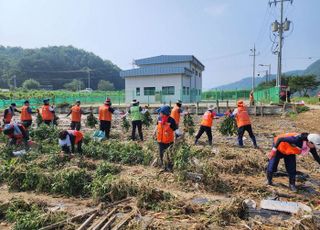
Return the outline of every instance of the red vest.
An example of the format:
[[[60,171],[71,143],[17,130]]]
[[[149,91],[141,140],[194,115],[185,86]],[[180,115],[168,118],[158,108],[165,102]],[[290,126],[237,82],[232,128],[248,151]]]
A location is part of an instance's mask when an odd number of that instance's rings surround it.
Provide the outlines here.
[[[242,106],[243,107],[238,107],[238,111],[236,115],[236,120],[237,126],[238,128],[242,127],[246,125],[250,125],[251,123],[249,115],[246,109],[246,107]]]
[[[72,107],[71,110],[71,121],[76,122],[80,122],[81,120],[81,107],[76,105]]]
[[[171,115],[170,115],[175,121],[177,125],[179,124],[180,120],[180,108],[176,105],[175,105],[171,112]]]
[[[22,121],[27,121],[32,120],[32,116],[31,115],[28,111],[29,107],[27,106],[23,106],[21,110],[21,114],[20,119]]]
[[[201,121],[201,125],[203,126],[210,127],[212,126],[214,116],[215,116],[213,112],[207,111],[206,111],[203,116]]]
[[[112,114],[109,110],[109,106],[105,105],[103,105],[99,107],[99,120],[102,121],[100,120],[105,121],[111,121],[112,119]]]

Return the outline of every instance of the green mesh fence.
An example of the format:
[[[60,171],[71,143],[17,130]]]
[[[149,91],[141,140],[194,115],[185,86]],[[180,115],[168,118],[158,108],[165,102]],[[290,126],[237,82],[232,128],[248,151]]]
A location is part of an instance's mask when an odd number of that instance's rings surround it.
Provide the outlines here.
[[[250,90],[235,90],[231,91],[215,90],[210,90],[212,91],[207,91],[202,93],[202,100],[233,100],[244,99],[244,100],[249,98]]]
[[[254,95],[255,101],[265,103],[273,103],[278,104],[280,101],[279,94],[280,96],[280,88],[278,87],[272,87],[272,88],[256,91],[255,90]]]

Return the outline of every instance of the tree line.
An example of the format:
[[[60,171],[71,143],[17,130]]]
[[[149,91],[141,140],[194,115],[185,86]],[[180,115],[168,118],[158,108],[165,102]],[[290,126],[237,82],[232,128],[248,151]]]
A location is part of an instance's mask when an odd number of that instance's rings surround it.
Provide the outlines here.
[[[318,79],[316,75],[312,75],[294,76],[285,76],[285,75],[281,77],[281,85],[288,86],[290,87],[290,91],[292,94],[297,93],[301,96],[305,97],[311,95],[309,95],[312,91],[317,90],[320,85],[320,81]],[[264,82],[260,84],[256,87],[256,91],[257,90],[265,89],[273,87],[277,84],[275,79],[273,80],[268,82]]]
[[[124,80],[119,76],[120,68],[108,60],[104,60],[92,53],[70,46],[54,46],[37,49],[25,49],[18,47],[8,47],[0,46],[0,87],[5,88],[13,87],[15,83],[13,76],[16,75],[16,86],[20,88],[25,81],[30,85],[30,78],[39,83],[39,87],[44,88],[60,89],[67,88],[71,89],[76,85],[82,88],[88,87],[88,81],[90,78],[90,87],[98,90],[98,86],[103,87],[107,86],[118,90],[124,88]]]

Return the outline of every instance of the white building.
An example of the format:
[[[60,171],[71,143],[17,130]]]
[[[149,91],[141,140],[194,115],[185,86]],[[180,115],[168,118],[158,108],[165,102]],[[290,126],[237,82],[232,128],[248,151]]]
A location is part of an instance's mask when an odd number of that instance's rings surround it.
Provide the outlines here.
[[[170,103],[170,101],[173,103],[179,99],[185,103],[201,101],[202,77],[202,72],[204,69],[204,65],[192,55],[162,55],[159,56],[135,60],[135,63],[139,68],[121,71],[120,76],[125,78],[125,89],[126,101],[127,103],[135,99],[139,100],[142,103]]]

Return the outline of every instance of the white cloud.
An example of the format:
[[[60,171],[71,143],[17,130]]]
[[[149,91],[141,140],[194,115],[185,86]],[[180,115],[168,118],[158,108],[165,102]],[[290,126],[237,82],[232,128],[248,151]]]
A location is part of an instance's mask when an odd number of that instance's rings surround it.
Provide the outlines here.
[[[215,3],[210,5],[204,8],[204,12],[212,16],[220,16],[224,14],[228,9],[229,8],[229,4],[225,3],[221,3],[217,2]]]

